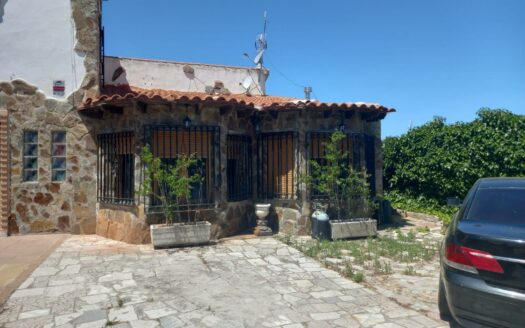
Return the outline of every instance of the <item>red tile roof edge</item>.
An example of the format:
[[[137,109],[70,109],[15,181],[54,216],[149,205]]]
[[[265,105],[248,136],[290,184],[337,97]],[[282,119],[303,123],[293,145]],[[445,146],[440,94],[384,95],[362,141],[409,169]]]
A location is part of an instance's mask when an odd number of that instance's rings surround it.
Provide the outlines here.
[[[260,109],[352,109],[356,108],[377,110],[386,113],[395,112],[396,110],[392,108],[388,108],[379,104],[358,102],[338,103],[333,103],[321,102],[316,100],[310,101],[303,99],[279,96],[246,95],[242,94],[220,95],[212,95],[201,92],[193,92],[159,89],[145,89],[127,85],[105,85],[100,96],[93,98],[87,98],[78,109],[83,110],[106,104],[110,104],[126,100],[149,101],[171,101],[186,102],[240,105]]]

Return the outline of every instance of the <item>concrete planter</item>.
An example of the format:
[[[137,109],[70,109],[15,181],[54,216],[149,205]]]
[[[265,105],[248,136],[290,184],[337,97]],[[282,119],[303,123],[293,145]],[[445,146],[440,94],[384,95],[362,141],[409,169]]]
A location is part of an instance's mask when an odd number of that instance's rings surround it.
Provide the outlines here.
[[[332,240],[340,239],[353,238],[375,236],[377,233],[377,221],[372,219],[359,219],[361,220],[348,221],[334,220],[330,220],[331,234]]]
[[[176,223],[172,225],[159,224],[150,226],[151,240],[154,248],[164,248],[197,245],[209,243],[211,234],[211,224],[206,221],[187,224],[189,223]]]

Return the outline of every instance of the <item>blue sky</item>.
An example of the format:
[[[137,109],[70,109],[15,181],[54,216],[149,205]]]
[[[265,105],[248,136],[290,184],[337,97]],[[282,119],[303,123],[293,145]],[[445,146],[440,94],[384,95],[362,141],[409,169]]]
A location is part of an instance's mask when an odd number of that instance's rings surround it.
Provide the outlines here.
[[[471,121],[480,107],[503,108],[525,115],[525,0],[346,0],[334,1],[268,0],[264,1],[158,0],[110,0],[104,3],[104,22],[106,33],[106,54],[111,55],[247,66],[252,64],[241,55],[248,51],[253,57],[255,36],[262,31],[262,14],[268,12],[268,50],[264,61],[271,72],[267,88],[269,94],[303,97],[302,85],[312,85],[315,98],[324,101],[356,101],[377,102],[398,110],[383,121],[383,137],[405,133],[411,123],[417,127],[437,115],[446,117],[448,122]]]

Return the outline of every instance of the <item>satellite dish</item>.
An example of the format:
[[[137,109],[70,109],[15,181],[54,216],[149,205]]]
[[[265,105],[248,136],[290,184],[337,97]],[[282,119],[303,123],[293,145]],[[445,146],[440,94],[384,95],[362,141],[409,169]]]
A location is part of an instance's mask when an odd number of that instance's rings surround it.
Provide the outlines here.
[[[247,76],[243,81],[241,84],[244,89],[248,91],[249,91],[253,81],[251,77],[249,76]]]
[[[263,61],[263,57],[265,50],[263,49],[261,50],[259,50],[254,60],[254,64],[263,66],[262,65]]]

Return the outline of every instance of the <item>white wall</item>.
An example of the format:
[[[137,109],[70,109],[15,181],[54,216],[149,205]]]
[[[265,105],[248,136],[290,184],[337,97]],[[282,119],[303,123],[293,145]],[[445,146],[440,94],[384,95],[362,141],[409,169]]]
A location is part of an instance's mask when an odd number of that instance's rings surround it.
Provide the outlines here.
[[[83,62],[83,54],[74,52],[75,38],[74,24],[71,12],[71,0],[0,0],[0,16],[3,4],[3,17],[0,17],[0,81],[19,78],[35,85],[49,97],[53,97],[53,80],[65,80],[65,97],[55,97],[64,98],[80,87],[81,82],[85,74],[85,70]]]
[[[191,91],[204,92],[206,86],[214,86],[215,81],[221,81],[228,90],[233,94],[239,94],[247,92],[240,84],[249,76],[254,80],[249,92],[254,95],[265,94],[265,83],[268,76],[268,71],[264,70],[259,78],[260,70],[253,68],[203,64],[174,62],[138,59],[111,57],[105,57],[105,84],[125,84],[146,89],[162,89],[184,91]],[[113,79],[115,71],[120,67],[124,68],[124,73],[114,80]],[[186,74],[183,69],[185,65],[194,69],[194,75]]]

